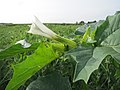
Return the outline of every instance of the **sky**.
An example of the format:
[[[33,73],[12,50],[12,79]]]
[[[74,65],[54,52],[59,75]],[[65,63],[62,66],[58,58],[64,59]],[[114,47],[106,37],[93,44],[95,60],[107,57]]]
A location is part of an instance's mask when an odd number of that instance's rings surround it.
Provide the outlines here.
[[[83,21],[87,22],[90,21],[99,20],[103,20],[109,15],[113,15],[115,12],[120,10],[120,0],[0,0],[0,23],[32,23],[33,17],[36,16],[38,17],[41,22],[46,23],[73,23]]]

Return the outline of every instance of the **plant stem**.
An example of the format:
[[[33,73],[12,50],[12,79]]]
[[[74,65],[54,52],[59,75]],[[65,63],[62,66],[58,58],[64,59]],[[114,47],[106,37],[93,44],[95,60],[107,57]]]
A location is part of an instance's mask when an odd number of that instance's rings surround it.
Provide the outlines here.
[[[54,38],[55,40],[60,42],[64,44],[69,46],[71,48],[75,48],[77,45],[75,42],[69,39],[59,36],[56,37],[58,38]]]

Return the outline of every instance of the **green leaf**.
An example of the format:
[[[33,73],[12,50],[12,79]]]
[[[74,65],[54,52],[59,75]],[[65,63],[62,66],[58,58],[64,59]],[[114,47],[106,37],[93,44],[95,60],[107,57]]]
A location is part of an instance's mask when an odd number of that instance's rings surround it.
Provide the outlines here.
[[[68,55],[70,55],[70,56],[76,63],[76,67],[75,68],[73,82],[75,82],[82,79],[87,82],[89,77],[87,73],[86,75],[84,71],[85,69],[84,70],[85,67],[87,62],[92,58],[93,48],[91,47],[85,47],[79,46],[78,48],[74,49],[69,52],[68,51]]]
[[[120,78],[120,68],[116,70],[115,76],[118,78]]]
[[[75,82],[82,79],[87,83],[88,80],[92,72],[98,68],[101,62],[105,57],[103,54],[102,56],[97,58],[97,56],[100,56],[98,55],[103,53],[96,53],[96,49],[95,49],[92,47],[85,47],[79,46],[78,48],[74,49],[69,52],[68,51],[68,56],[69,54],[74,61],[75,59],[76,65],[74,74],[74,78],[73,81]],[[98,49],[97,51],[99,51]]]
[[[53,60],[55,60],[58,56],[53,50],[51,45],[48,45],[41,43],[37,50],[36,49],[35,53],[29,56],[28,56],[26,60],[18,64],[12,66],[14,71],[13,76],[11,80],[8,85],[7,84],[6,90],[18,90],[18,89],[21,85],[25,83],[25,81],[31,77],[33,75],[39,70],[43,67],[49,63]]]
[[[120,12],[116,13],[116,14],[112,16],[108,16],[106,20],[103,24],[98,27],[96,33],[95,38],[97,41],[97,45],[109,46],[113,46],[120,45]]]
[[[39,45],[39,43],[35,43],[33,44],[28,48],[24,48],[20,45],[22,44],[18,44],[11,46],[11,47],[1,51],[0,54],[0,60],[4,60],[2,59],[13,56],[20,53],[29,51],[34,50],[36,50]]]
[[[77,28],[75,32],[75,35],[84,35],[84,34],[86,30],[89,26],[86,24],[84,25],[83,25]]]
[[[84,35],[84,34],[89,26],[91,29],[91,34],[95,29],[96,31],[97,27],[101,25],[104,21],[105,20],[100,20],[100,21],[93,23],[88,24],[88,23],[81,26],[77,28],[75,34],[78,35]]]
[[[69,51],[67,55],[71,55],[70,56],[76,63],[75,71],[74,73],[74,77],[73,81],[75,82],[82,79],[87,83],[89,78],[91,74],[94,70],[98,69],[99,66],[102,61],[106,56],[110,55],[114,58],[120,61],[120,47],[118,50],[118,47],[96,47],[95,49],[92,47],[87,47],[79,46],[79,47],[70,51]]]
[[[26,90],[72,90],[70,84],[69,79],[65,77],[62,77],[62,75],[60,73],[56,72],[53,73],[47,76],[42,77],[38,77],[38,79],[34,81],[28,86]]]
[[[91,29],[92,28],[88,27],[84,35],[83,36],[82,41],[81,39],[82,44],[83,42],[87,42],[88,37],[90,36]]]
[[[120,12],[118,12],[120,11],[116,12],[116,14],[112,16],[109,16],[107,17],[105,22],[97,28],[95,38],[97,41],[96,45],[99,46],[103,47],[103,46],[107,48],[111,48],[111,52],[110,50],[111,54],[111,56],[120,63],[119,57],[120,58],[118,55],[119,52],[120,54]],[[114,51],[114,54],[111,53]]]

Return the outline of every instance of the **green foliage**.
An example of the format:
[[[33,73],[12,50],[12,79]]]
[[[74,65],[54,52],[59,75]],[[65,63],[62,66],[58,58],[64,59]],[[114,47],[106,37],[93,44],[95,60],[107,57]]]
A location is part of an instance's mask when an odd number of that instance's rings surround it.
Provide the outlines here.
[[[6,90],[16,90],[24,83],[25,83],[26,80],[36,73],[36,72],[47,64],[51,62],[51,61],[56,59],[58,57],[54,51],[53,50],[51,46],[47,45],[41,43],[37,50],[32,55],[28,56],[26,60],[18,64],[14,65],[12,65],[14,71],[13,76],[11,80],[8,85],[7,84]]]
[[[67,38],[72,36],[74,33],[76,29],[77,28],[81,25],[69,24],[64,24],[66,25],[58,24],[47,24],[45,25],[49,27],[47,28],[49,28],[55,32],[59,35],[62,36],[67,37]]]
[[[100,21],[93,23],[88,24],[88,23],[85,24],[76,29],[75,34],[78,35],[83,35],[87,30],[89,26],[91,30],[90,31],[91,34],[95,29],[96,31],[97,27],[101,25],[104,21],[105,20],[100,20]]]
[[[33,51],[38,47],[37,42],[35,46],[34,42],[44,41],[48,41],[52,42],[51,41],[45,38],[35,35],[26,34],[27,30],[29,29],[28,24],[17,25],[13,24],[9,25],[5,24],[6,25],[1,25],[0,27],[0,31],[1,33],[0,34],[2,38],[0,38],[0,42],[1,44],[0,49],[2,49],[1,53],[0,51],[1,58],[3,58],[5,58],[0,61],[0,89],[2,90],[2,89],[4,90],[6,86],[7,85],[9,80],[11,80],[11,77],[13,73],[13,71],[11,67],[11,63],[12,64],[18,63],[25,60],[23,59],[26,59],[27,55],[31,54],[31,49]],[[73,25],[75,24],[71,25],[67,25],[63,26],[65,25],[55,24],[56,25],[52,24],[46,24],[48,27],[52,29],[57,33],[61,32],[61,34],[64,33],[63,35],[65,36],[70,35],[67,33],[73,33],[73,31],[79,26]],[[22,39],[25,38],[28,42],[33,43],[32,46],[32,47],[24,49],[25,48],[23,48],[19,45],[14,45],[18,40]],[[67,49],[65,49],[63,44],[57,43],[52,43],[52,46],[55,51],[63,52],[63,51]],[[3,49],[6,47],[7,47],[7,49]],[[60,55],[63,53],[59,53]],[[29,50],[30,52],[28,52]],[[5,60],[4,62],[3,60]],[[61,30],[62,29],[64,30]],[[13,38],[10,38],[11,37]],[[6,58],[7,57],[9,58]]]
[[[65,25],[55,24],[46,24],[47,26],[58,34],[64,37],[71,38],[75,41],[76,41],[77,47],[75,48],[69,48],[66,42],[65,44],[64,44],[44,38],[33,35],[29,35],[24,32],[27,31],[28,27],[29,26],[25,25],[26,29],[23,31],[21,31],[21,37],[16,37],[18,38],[14,40],[13,39],[12,45],[9,41],[7,46],[5,47],[11,46],[11,47],[4,50],[3,49],[2,45],[1,46],[2,51],[0,51],[0,59],[2,59],[0,62],[0,89],[7,85],[6,90],[25,90],[27,87],[27,90],[34,90],[32,89],[41,90],[62,90],[80,90],[78,89],[85,90],[119,90],[120,88],[120,53],[120,12],[117,12],[115,15],[106,17],[106,20],[88,24],[83,25],[77,29],[77,31],[74,30],[79,26],[77,25],[69,25],[63,24]],[[13,43],[17,42],[15,41],[17,40],[21,40],[19,39],[23,38],[27,39],[31,44],[32,42],[32,46],[28,48],[23,48],[19,45],[14,45]],[[33,43],[36,42],[40,42],[38,41],[43,41],[48,43],[35,44]],[[28,54],[25,52],[31,52],[32,51],[33,52]],[[11,27],[15,27],[14,24],[13,26],[9,26]],[[1,44],[5,44],[5,43],[0,42]],[[11,67],[10,65],[12,65],[12,69]],[[13,77],[11,77],[12,75],[13,73]],[[69,43],[69,38],[68,41]]]
[[[103,51],[105,50],[102,51],[101,48],[95,48],[95,49],[92,47],[87,47],[79,46],[78,48],[74,49],[69,52],[68,51],[68,55],[70,55],[72,59],[76,62],[75,72],[74,73],[74,77],[73,81],[75,82],[82,79],[87,83],[89,78],[91,74],[94,70],[98,69],[99,66],[102,61],[106,56],[107,55],[103,53],[107,53]],[[101,51],[103,52],[100,52]]]
[[[12,24],[10,25],[0,25],[0,49],[6,49],[4,48],[9,47],[15,43],[16,43],[16,41],[20,40],[25,38],[26,34],[25,32],[28,31],[26,30],[30,28],[26,25],[20,24],[22,25],[16,25]]]
[[[106,20],[102,25],[97,28],[95,39],[97,40],[97,45],[108,46],[116,46],[120,44],[120,38],[119,40],[120,36],[120,13],[116,13],[116,14],[112,16],[108,16]]]
[[[82,79],[86,82],[87,82],[91,74],[94,70],[98,69],[98,68],[101,63],[108,55],[112,56],[112,58],[113,58],[119,62],[120,62],[120,46],[119,48],[120,40],[119,38],[120,34],[120,13],[118,13],[113,16],[111,16],[107,17],[106,21],[102,24],[96,29],[95,38],[97,41],[96,46],[95,46],[91,48],[87,47],[89,46],[83,47],[79,47],[74,49],[69,52],[68,51],[68,55],[70,55],[76,63],[75,71],[74,76],[74,80],[72,81],[77,81]],[[90,31],[89,27],[88,29],[84,35],[83,38],[83,39],[85,42],[88,34],[89,36]]]
[[[53,72],[53,73],[44,77],[38,77],[37,80],[33,81],[27,88],[26,90],[72,90],[71,87],[70,83],[68,78],[64,77],[63,78],[61,74],[57,72]]]
[[[87,42],[88,37],[90,37],[91,28],[89,27],[88,27],[84,35],[83,36],[82,40],[81,41],[82,43]]]
[[[4,60],[3,59],[8,57],[15,56],[17,54],[30,51],[34,50],[32,51],[36,50],[39,45],[39,43],[33,43],[35,44],[31,44],[33,45],[28,48],[24,48],[19,44],[14,45],[6,49],[1,51],[0,54],[0,60]]]

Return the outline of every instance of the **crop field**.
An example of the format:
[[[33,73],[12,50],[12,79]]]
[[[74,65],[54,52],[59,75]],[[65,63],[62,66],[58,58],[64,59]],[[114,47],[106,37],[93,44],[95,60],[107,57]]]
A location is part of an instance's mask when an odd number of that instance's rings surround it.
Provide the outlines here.
[[[37,42],[40,40],[40,36],[31,35],[27,34],[28,29],[29,31],[30,25],[31,24],[1,24],[0,27],[0,37],[1,35],[0,40],[0,49],[8,47],[14,44],[19,40],[24,39],[30,40],[32,43],[32,41]],[[71,24],[65,24],[67,25],[63,24],[46,24],[47,28],[48,27],[54,31],[58,34],[59,34],[63,36],[68,36],[73,33],[74,33],[74,31],[81,25]]]
[[[115,14],[107,17],[106,20],[101,20],[97,22],[90,23],[86,23],[82,25],[78,24],[55,24],[47,23],[43,25],[36,17],[34,23],[30,24],[0,24],[0,90],[120,90],[120,11]]]

